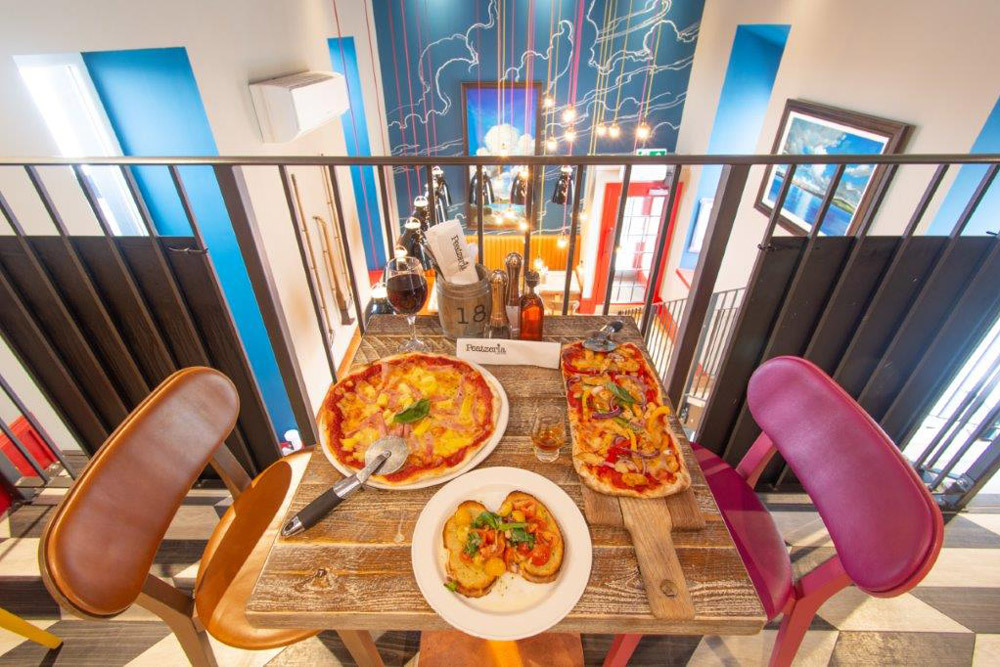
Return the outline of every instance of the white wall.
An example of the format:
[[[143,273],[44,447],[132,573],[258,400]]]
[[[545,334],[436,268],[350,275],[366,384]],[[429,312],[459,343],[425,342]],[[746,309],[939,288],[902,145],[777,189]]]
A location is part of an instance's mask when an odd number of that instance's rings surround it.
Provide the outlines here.
[[[963,153],[969,151],[1000,91],[1000,41],[995,34],[1000,23],[1000,4],[992,0],[965,0],[951,3],[893,0],[706,0],[677,147],[677,153],[706,153],[736,27],[748,23],[790,23],[791,29],[755,152],[769,154],[786,99],[798,98],[906,122],[915,127],[905,150],[910,153]],[[763,170],[753,169],[749,180],[716,289],[744,286],[766,223],[765,215],[752,209]],[[932,174],[932,167],[907,167],[899,170],[872,232],[888,234],[900,232]],[[686,194],[680,208],[664,286],[665,299],[686,294],[674,275],[693,210],[699,170],[691,168],[686,175]],[[952,179],[947,179],[923,221],[929,224]]]
[[[0,33],[0,156],[57,156],[57,150],[20,77],[12,55],[181,46],[186,48],[220,155],[330,155],[346,153],[342,127],[337,122],[290,143],[265,145],[260,140],[247,83],[301,70],[332,70],[326,39],[337,34],[330,0],[174,0],[162,3],[115,0],[53,0],[6,11]],[[331,380],[276,168],[246,169],[248,187],[313,405],[318,406]],[[339,11],[344,36],[355,35],[368,109],[373,153],[385,146],[383,129],[372,110],[377,109],[366,33],[364,5],[340,0]],[[0,183],[19,216],[32,232],[50,229],[44,214],[19,175],[0,169]],[[367,274],[349,173],[343,168],[338,172],[362,303],[368,300]],[[69,175],[53,172],[45,176],[59,203],[80,214],[73,216],[75,229],[97,227]],[[326,198],[316,169],[298,169],[306,214],[328,217]],[[19,386],[25,386],[26,377],[16,368],[8,349],[0,349],[0,370]],[[336,332],[335,348],[342,357],[354,327],[340,327]],[[37,392],[27,392],[31,408],[51,418],[51,409],[40,404]],[[69,446],[68,433],[53,426],[58,441]]]

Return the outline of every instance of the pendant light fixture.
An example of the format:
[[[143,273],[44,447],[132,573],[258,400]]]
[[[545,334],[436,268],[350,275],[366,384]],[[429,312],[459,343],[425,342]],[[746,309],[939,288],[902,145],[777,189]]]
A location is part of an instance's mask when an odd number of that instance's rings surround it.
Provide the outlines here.
[[[419,195],[414,198],[412,211],[410,217],[416,220],[420,223],[420,227],[422,231],[426,231],[429,227],[430,222],[429,207],[427,196]]]
[[[483,206],[494,204],[495,200],[491,176],[487,170],[482,169],[482,181],[480,182],[478,169],[473,172],[470,182],[470,198],[473,205],[478,206],[481,198]]]
[[[557,247],[560,249],[565,249],[568,244],[568,240],[565,235],[561,235],[557,240]]]
[[[608,131],[608,136],[613,139],[618,139],[621,134],[621,129],[619,125],[615,122],[609,126]]]
[[[510,196],[511,204],[526,205],[530,199],[530,171],[526,168],[519,169],[511,187]]]
[[[577,117],[577,112],[574,106],[567,106],[563,111],[561,115],[563,122],[568,123],[572,123]]]
[[[552,109],[555,105],[555,99],[550,95],[545,95],[543,99],[543,108],[548,109]]]
[[[446,207],[450,207],[453,203],[450,194],[450,189],[447,183],[444,170],[439,166],[432,167],[432,173],[435,189],[435,197],[441,199],[444,203]]]
[[[646,141],[651,137],[652,133],[652,129],[649,124],[644,121],[639,123],[636,129],[636,138],[640,141]]]
[[[572,179],[573,169],[571,166],[565,165],[560,168],[560,172],[553,191],[551,202],[558,205],[565,205],[571,201],[573,197],[573,183]]]
[[[568,143],[572,143],[576,140],[577,136],[575,129],[574,130],[572,127],[565,130],[563,135],[563,139]]]
[[[594,130],[597,137],[601,137],[602,138],[607,136],[608,132],[608,127],[602,123],[600,123],[595,126]]]

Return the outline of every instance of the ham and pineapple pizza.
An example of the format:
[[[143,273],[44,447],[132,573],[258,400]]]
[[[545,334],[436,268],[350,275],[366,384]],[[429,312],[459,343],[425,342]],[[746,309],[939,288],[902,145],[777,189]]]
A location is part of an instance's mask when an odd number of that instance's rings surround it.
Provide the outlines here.
[[[562,347],[562,371],[566,387],[573,441],[572,457],[575,469],[585,484],[598,492],[613,495],[646,498],[667,496],[688,489],[691,479],[679,447],[668,424],[670,409],[663,400],[658,380],[639,348],[632,344],[624,344],[609,353],[590,351],[579,342]]]
[[[372,443],[386,435],[400,435],[410,447],[410,457],[401,469],[386,476],[376,475],[372,479],[391,485],[403,485],[447,474],[460,467],[488,442],[495,432],[502,399],[478,369],[459,359],[440,355],[411,353],[381,359],[351,373],[332,386],[324,400],[318,419],[324,447],[329,455],[348,469],[357,470],[364,466],[365,451]]]

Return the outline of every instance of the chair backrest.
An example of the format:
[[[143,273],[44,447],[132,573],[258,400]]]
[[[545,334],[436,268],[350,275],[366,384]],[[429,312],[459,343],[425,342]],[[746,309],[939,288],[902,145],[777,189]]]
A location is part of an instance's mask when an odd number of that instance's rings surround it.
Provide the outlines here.
[[[761,365],[754,373],[748,387],[748,408],[761,428],[770,437],[808,493],[827,528],[846,573],[857,586],[874,595],[895,595],[917,584],[935,562],[943,539],[943,518],[932,497],[903,455],[876,422],[822,370],[802,358],[776,357]]]
[[[233,383],[223,374],[208,368],[195,367],[178,371],[166,379],[122,423],[95,454],[59,506],[40,543],[39,559],[46,586],[58,601],[87,616],[111,617],[127,609],[138,597],[166,531],[190,487],[234,427],[239,410],[239,398]]]

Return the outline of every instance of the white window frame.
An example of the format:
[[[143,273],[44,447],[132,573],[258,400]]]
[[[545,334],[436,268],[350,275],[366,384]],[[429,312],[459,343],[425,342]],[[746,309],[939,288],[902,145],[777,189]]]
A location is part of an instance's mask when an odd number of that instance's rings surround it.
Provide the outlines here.
[[[80,53],[20,55],[13,57],[23,80],[61,155],[70,158],[123,156],[123,151]],[[123,176],[117,166],[84,166],[83,171],[93,184],[98,204],[114,235],[144,236],[148,234]],[[55,68],[63,68],[58,85],[53,80]]]

